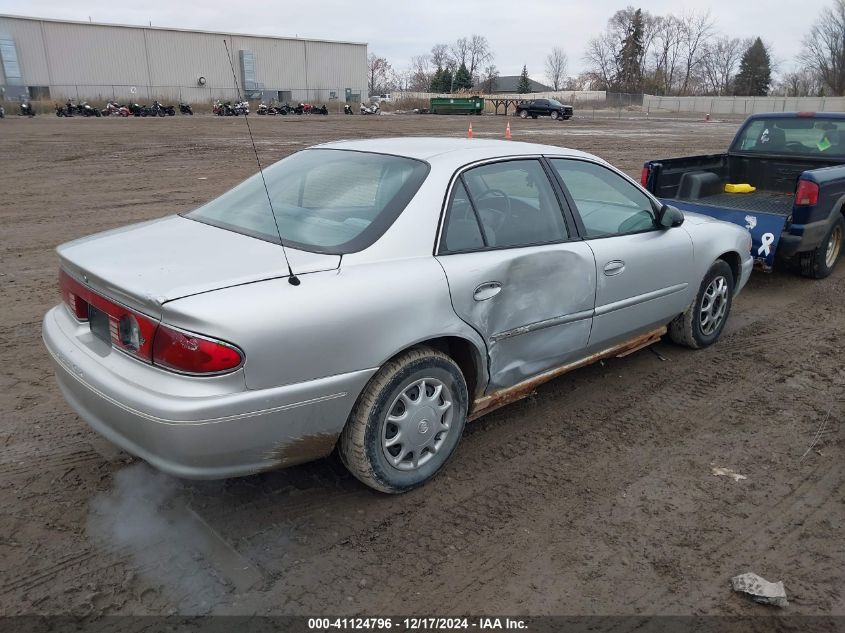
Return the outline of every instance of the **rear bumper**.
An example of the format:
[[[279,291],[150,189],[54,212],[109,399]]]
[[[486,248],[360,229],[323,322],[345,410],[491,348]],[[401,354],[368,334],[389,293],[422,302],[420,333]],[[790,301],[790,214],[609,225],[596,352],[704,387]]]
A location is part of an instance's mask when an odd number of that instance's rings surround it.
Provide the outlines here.
[[[787,258],[792,257],[802,252],[812,251],[823,243],[825,237],[830,229],[831,222],[828,218],[822,220],[802,225],[791,225],[781,236],[777,254],[780,257]]]
[[[231,389],[237,381],[230,376],[216,388],[213,379],[180,376],[143,364],[116,351],[90,349],[79,339],[85,326],[77,323],[62,305],[47,312],[43,324],[43,341],[53,360],[59,387],[70,405],[93,429],[124,450],[145,460],[158,469],[178,477],[202,479],[215,479],[247,475],[277,467],[310,461],[330,453],[358,395],[376,369],[371,369],[263,390]]]

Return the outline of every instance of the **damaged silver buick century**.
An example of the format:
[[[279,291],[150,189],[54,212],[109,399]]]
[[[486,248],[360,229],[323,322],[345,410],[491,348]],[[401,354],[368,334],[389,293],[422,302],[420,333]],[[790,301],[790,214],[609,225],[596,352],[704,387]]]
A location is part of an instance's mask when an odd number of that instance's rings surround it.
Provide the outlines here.
[[[725,325],[733,299],[751,275],[750,236],[743,228],[664,206],[628,177],[594,156],[556,147],[503,141],[407,138],[330,143],[295,153],[192,212],[104,233],[59,246],[62,303],[46,314],[42,331],[64,396],[84,420],[112,442],[166,472],[189,478],[219,478],[244,475],[324,457],[337,447],[345,464],[358,479],[383,492],[403,492],[433,478],[454,452],[467,421],[526,395],[542,382],[599,359],[626,355],[668,334],[674,341],[697,349],[714,343]]]

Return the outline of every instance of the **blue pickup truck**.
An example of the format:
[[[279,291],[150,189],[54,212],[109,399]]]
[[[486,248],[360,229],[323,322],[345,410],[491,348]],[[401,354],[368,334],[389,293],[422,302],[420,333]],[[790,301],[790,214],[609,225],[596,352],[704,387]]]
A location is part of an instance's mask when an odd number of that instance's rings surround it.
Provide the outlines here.
[[[642,184],[666,204],[744,226],[752,235],[752,255],[763,270],[771,270],[776,259],[794,262],[803,275],[821,279],[832,272],[842,252],[845,227],[845,113],[761,113],[749,117],[738,131],[727,153],[648,161],[642,171]],[[742,193],[731,190],[749,190],[752,186],[754,191]]]

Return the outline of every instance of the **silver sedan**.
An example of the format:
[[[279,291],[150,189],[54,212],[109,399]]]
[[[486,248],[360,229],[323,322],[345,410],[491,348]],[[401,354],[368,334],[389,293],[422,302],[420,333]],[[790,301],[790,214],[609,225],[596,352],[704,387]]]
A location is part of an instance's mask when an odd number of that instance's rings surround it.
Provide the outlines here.
[[[62,302],[46,314],[42,331],[65,398],[84,420],[112,442],[166,472],[189,478],[219,478],[244,475],[323,457],[336,448],[353,475],[384,492],[404,492],[432,478],[455,451],[466,422],[530,393],[538,384],[596,360],[627,355],[668,335],[673,341],[697,349],[714,343],[724,328],[732,301],[751,275],[750,235],[739,227],[664,206],[632,180],[595,156],[558,147],[489,140],[406,138],[331,143],[304,150],[277,163],[196,210],[70,242],[59,247]]]

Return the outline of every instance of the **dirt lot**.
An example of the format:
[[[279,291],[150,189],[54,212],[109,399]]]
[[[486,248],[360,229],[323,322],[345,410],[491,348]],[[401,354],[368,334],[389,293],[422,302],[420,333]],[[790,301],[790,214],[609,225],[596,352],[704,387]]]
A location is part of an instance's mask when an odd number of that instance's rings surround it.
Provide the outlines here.
[[[40,318],[57,300],[55,246],[64,241],[120,225],[186,210],[222,192],[256,170],[242,118],[21,120],[13,115],[0,123],[0,447],[0,613],[151,614],[167,613],[276,614],[769,614],[768,610],[731,593],[729,577],[747,570],[786,583],[791,614],[845,614],[845,480],[843,472],[845,265],[829,280],[813,282],[784,271],[753,275],[718,346],[695,353],[667,343],[570,374],[539,389],[537,395],[471,424],[453,462],[433,484],[398,498],[375,494],[346,474],[335,458],[301,467],[225,482],[183,482],[162,475],[104,442],[70,411],[57,390],[40,337]],[[513,138],[569,146],[596,153],[635,175],[646,158],[718,151],[725,147],[737,124],[662,120],[576,119],[567,123],[513,121]],[[307,145],[332,139],[401,135],[463,135],[468,119],[458,117],[250,117],[263,162],[269,163]],[[476,137],[501,137],[505,118],[487,117],[473,120]],[[713,476],[713,467],[731,468],[748,479]]]

